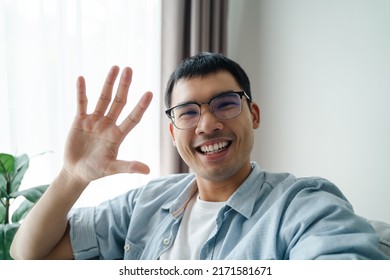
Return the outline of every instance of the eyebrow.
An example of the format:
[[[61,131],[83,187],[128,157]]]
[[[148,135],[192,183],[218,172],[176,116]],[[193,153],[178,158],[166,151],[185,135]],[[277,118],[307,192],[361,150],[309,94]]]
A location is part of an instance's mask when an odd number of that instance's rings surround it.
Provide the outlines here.
[[[233,92],[242,91],[240,90],[236,90],[230,89],[232,90],[228,90],[220,92],[214,95],[209,99],[208,98],[207,102],[216,97],[220,95],[221,95]],[[201,102],[193,100],[189,100],[187,101],[181,102],[176,105],[172,106],[173,107],[174,107],[190,104],[196,103],[197,104],[201,103],[206,102],[206,101]]]

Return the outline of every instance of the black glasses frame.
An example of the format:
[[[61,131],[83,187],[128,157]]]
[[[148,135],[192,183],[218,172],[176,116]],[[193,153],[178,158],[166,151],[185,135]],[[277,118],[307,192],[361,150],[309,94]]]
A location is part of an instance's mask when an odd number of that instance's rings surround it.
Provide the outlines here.
[[[228,92],[224,92],[217,95],[213,97],[208,101],[202,102],[195,102],[193,101],[180,104],[177,105],[170,108],[165,111],[165,113],[171,120],[176,127],[183,130],[192,128],[193,127],[185,128],[185,129],[177,127],[174,120],[174,115],[173,117],[172,112],[175,108],[191,104],[198,105],[200,109],[202,104],[208,104],[210,107],[210,103],[215,99],[225,95],[234,93],[235,94],[239,95],[240,99],[242,100],[243,95],[250,103],[251,101],[251,99],[245,91],[230,91]],[[193,125],[196,126],[196,125],[197,124]],[[242,102],[241,105],[242,107]]]

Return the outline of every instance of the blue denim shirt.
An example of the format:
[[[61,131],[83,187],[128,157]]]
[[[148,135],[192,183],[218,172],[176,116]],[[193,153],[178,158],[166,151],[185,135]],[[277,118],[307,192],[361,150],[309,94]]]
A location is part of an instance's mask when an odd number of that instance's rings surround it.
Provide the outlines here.
[[[354,214],[352,207],[337,187],[325,179],[319,178],[296,178],[289,174],[277,174],[263,171],[256,163],[252,163],[252,173],[228,200],[218,214],[215,228],[201,250],[200,259],[382,259],[386,258],[379,249],[379,238],[373,228],[362,218]],[[194,174],[179,174],[165,177],[152,181],[142,188],[132,190],[112,200],[103,203],[96,207],[73,209],[69,217],[71,240],[75,259],[159,259],[162,253],[172,245],[176,235],[187,203],[197,190]]]

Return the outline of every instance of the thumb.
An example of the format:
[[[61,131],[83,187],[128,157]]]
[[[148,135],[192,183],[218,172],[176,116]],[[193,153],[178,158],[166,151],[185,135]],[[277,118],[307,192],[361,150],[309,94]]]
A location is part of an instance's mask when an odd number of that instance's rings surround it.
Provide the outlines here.
[[[148,174],[151,172],[150,171],[149,167],[145,164],[141,162],[137,161],[128,161],[116,160],[111,163],[107,168],[105,172],[105,176],[112,175],[120,173],[133,173]]]

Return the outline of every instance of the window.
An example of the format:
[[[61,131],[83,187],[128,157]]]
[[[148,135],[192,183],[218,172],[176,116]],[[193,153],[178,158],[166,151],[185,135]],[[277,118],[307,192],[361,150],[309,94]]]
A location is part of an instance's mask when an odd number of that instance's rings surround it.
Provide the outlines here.
[[[129,66],[133,68],[133,81],[124,113],[129,112],[142,94],[150,89],[154,94],[154,99],[140,124],[126,138],[119,152],[119,158],[129,160],[139,160],[148,164],[151,170],[151,175],[137,175],[121,174],[93,182],[76,205],[82,206],[97,203],[117,195],[131,188],[138,187],[151,178],[159,175],[159,142],[160,132],[158,126],[161,116],[159,100],[160,84],[160,0],[85,0],[81,1],[23,0],[18,1],[0,0],[0,112],[1,124],[0,151],[16,155],[27,153],[30,157],[43,152],[52,152],[32,158],[21,188],[50,183],[61,168],[65,140],[76,110],[75,87],[77,77],[81,75],[85,76],[89,103],[89,113],[94,108],[106,75],[110,67],[115,64],[121,67]]]

